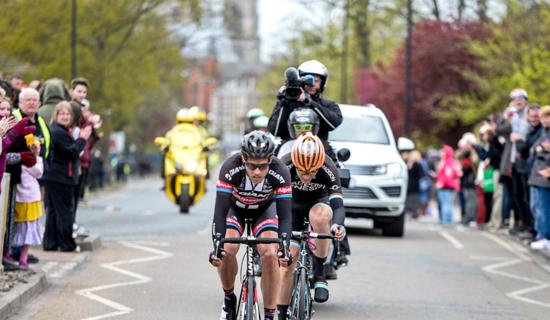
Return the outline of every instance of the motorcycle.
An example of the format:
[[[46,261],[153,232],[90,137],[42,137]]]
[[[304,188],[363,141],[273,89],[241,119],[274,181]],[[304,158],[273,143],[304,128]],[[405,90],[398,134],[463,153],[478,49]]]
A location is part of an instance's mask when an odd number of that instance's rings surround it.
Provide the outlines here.
[[[168,133],[166,137],[156,137],[154,141],[160,148],[164,155],[163,160],[163,174],[165,185],[164,191],[170,201],[179,206],[180,213],[188,213],[191,206],[197,204],[205,194],[206,188],[208,169],[207,160],[210,148],[218,143],[216,138],[208,138],[203,141],[201,133],[195,125],[189,124],[179,124]]]

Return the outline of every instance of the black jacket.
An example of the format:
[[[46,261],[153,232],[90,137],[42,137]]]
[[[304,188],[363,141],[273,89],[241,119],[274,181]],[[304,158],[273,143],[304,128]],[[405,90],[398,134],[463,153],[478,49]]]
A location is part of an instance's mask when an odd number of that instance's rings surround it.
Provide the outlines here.
[[[85,146],[85,140],[81,138],[74,140],[66,128],[54,122],[50,127],[52,144],[51,149],[51,153],[49,161],[49,169],[46,173],[44,180],[55,182],[68,185],[77,185],[78,183],[79,157]]]
[[[287,121],[291,113],[295,108],[306,107],[313,109],[319,117],[320,123],[318,137],[324,141],[328,140],[329,131],[332,131],[342,123],[343,119],[341,111],[338,105],[334,102],[317,96],[313,96],[309,98],[304,102],[291,102],[285,99],[283,94],[278,94],[277,98],[277,102],[270,117],[268,125],[269,131],[275,136],[279,137],[284,141],[290,140],[290,134],[288,130]]]

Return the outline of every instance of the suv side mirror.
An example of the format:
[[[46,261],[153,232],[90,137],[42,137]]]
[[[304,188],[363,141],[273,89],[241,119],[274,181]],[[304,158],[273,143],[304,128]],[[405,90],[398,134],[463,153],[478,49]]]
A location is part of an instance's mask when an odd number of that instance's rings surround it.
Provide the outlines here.
[[[415,149],[415,145],[413,141],[407,138],[403,137],[399,137],[397,145],[398,149],[400,152],[411,151]]]
[[[346,148],[343,148],[338,150],[337,155],[338,160],[344,162],[348,160],[350,158],[351,154],[350,150]]]

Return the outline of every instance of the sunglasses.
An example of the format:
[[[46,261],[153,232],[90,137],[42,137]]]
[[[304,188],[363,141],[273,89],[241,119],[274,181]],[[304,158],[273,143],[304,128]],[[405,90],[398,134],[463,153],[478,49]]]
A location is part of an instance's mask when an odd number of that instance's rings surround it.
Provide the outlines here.
[[[255,163],[246,162],[244,163],[247,168],[253,171],[257,169],[263,171],[269,168],[270,164],[270,162],[257,164]]]
[[[318,170],[308,172],[300,170],[301,169],[297,169],[297,172],[301,175],[313,176],[313,178],[316,174]]]
[[[293,126],[295,130],[302,131],[300,130],[308,131],[312,131],[313,127],[313,124],[294,124]]]

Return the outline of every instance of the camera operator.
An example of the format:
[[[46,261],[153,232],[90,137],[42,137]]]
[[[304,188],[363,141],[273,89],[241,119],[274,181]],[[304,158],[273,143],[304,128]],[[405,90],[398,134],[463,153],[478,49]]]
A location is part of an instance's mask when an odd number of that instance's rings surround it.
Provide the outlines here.
[[[336,156],[327,141],[329,132],[333,130],[341,124],[342,120],[342,115],[339,106],[333,101],[322,98],[321,95],[327,85],[328,75],[328,70],[323,64],[316,60],[310,60],[301,64],[298,69],[300,79],[288,79],[293,74],[288,71],[295,68],[290,68],[285,72],[286,80],[285,86],[281,87],[277,95],[277,101],[272,114],[269,120],[269,130],[274,136],[279,137],[284,141],[291,139],[287,124],[290,113],[296,108],[308,107],[315,111],[320,120],[320,125],[318,136],[323,142],[325,149],[331,158],[335,160]],[[293,89],[292,82],[300,82],[299,90],[299,95],[292,92],[286,92],[289,88]]]

